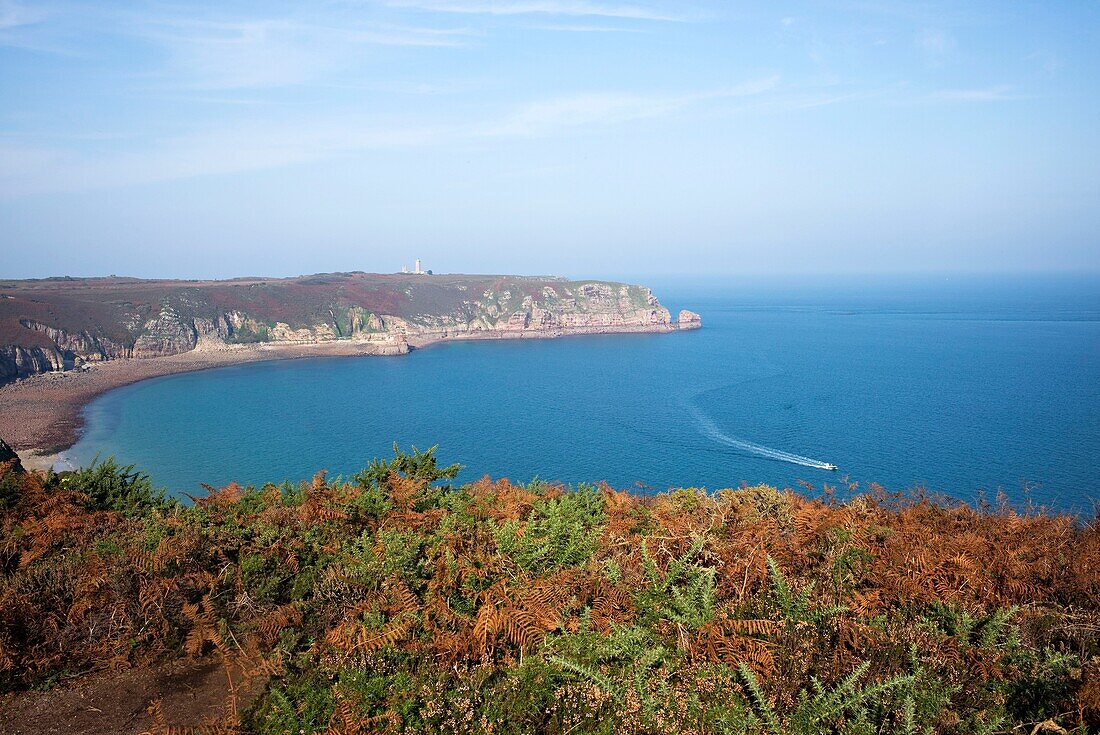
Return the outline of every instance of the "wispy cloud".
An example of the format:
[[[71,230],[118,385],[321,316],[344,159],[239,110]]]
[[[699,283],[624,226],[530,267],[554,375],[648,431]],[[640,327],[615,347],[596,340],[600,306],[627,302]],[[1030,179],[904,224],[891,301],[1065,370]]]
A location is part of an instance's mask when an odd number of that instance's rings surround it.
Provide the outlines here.
[[[956,47],[956,42],[953,36],[944,30],[936,29],[926,29],[916,34],[915,44],[924,56],[926,63],[931,66],[941,66],[954,51]]]
[[[773,89],[780,83],[777,75],[729,88],[676,95],[648,95],[609,93],[574,95],[539,101],[525,105],[499,122],[484,127],[480,134],[491,137],[504,137],[508,136],[529,137],[547,135],[571,128],[612,125],[643,119],[667,116],[692,105],[708,101],[754,96]]]
[[[115,152],[97,153],[87,149],[36,148],[0,141],[0,194],[8,195],[107,188],[273,168],[316,160],[339,153],[424,146],[443,140],[445,132],[429,129],[385,127],[359,117],[313,120],[311,125],[259,121],[222,127],[212,127],[183,135],[156,139]]]
[[[212,89],[236,89],[297,84],[318,78],[352,64],[361,46],[368,45],[427,47],[456,47],[464,44],[469,33],[463,29],[412,28],[388,26],[364,28],[326,26],[281,19],[238,21],[196,21],[173,18],[143,19],[137,32],[145,39],[163,46],[169,54],[172,73],[182,86]]]
[[[968,78],[933,79],[901,88],[847,71],[807,74],[781,63],[785,77],[766,76],[728,87],[713,87],[715,65],[699,76],[699,63],[685,68],[681,90],[647,90],[645,78],[665,79],[664,70],[642,63],[635,85],[620,89],[622,55],[608,58],[606,75],[572,71],[553,81],[555,93],[518,102],[515,89],[531,89],[527,75],[541,81],[541,67],[502,69],[490,35],[499,27],[579,33],[686,31],[695,26],[665,26],[655,22],[689,20],[679,5],[652,0],[350,0],[271,17],[228,5],[193,12],[175,4],[83,6],[66,15],[59,5],[32,6],[11,0],[0,0],[0,31],[35,38],[39,27],[60,29],[46,39],[79,39],[78,50],[113,53],[111,60],[95,59],[111,73],[92,78],[104,96],[136,100],[134,80],[142,87],[133,118],[104,108],[98,126],[121,131],[127,140],[111,145],[82,144],[75,138],[46,137],[41,131],[84,132],[80,126],[57,122],[67,99],[18,119],[13,104],[0,121],[22,136],[0,135],[0,193],[11,196],[29,192],[98,188],[279,167],[362,151],[477,144],[503,139],[581,136],[645,120],[680,117],[680,130],[724,115],[789,113],[876,97],[888,104],[985,103],[1022,99],[1026,96],[1010,85],[978,86]],[[955,37],[934,21],[897,29],[892,37],[913,43],[906,52],[898,51],[909,66],[942,63],[955,51]],[[812,17],[767,13],[765,23],[789,38],[813,31]],[[627,54],[650,46],[625,37],[605,41]],[[458,77],[471,74],[461,63],[476,56],[473,90]],[[424,50],[386,55],[376,45]],[[475,45],[461,55],[432,50]],[[410,95],[437,95],[439,99],[412,99]],[[142,105],[167,99],[172,105]],[[489,16],[514,18],[506,24]],[[562,38],[563,49],[575,40]]]
[[[10,0],[0,0],[0,31],[37,23],[48,17],[48,13],[39,7],[32,7]]]
[[[813,109],[845,103],[863,101],[883,96],[881,90],[861,90],[844,92],[812,91],[793,91],[789,93],[750,99],[742,105],[742,109],[770,113],[790,112]]]
[[[31,193],[113,187],[279,167],[360,151],[405,149],[457,144],[509,137],[516,138],[562,135],[649,118],[666,117],[707,102],[757,97],[776,88],[779,77],[768,77],[728,88],[675,94],[592,93],[525,103],[496,117],[441,125],[387,122],[364,116],[331,116],[327,118],[273,122],[261,119],[224,126],[211,126],[182,135],[147,140],[112,153],[77,147],[64,148],[28,145],[26,141],[0,138],[0,195],[15,196]]]
[[[688,18],[679,13],[647,6],[637,5],[606,4],[583,0],[507,0],[479,2],[475,0],[391,0],[387,4],[393,7],[412,8],[443,13],[476,14],[503,16],[529,15],[536,14],[566,16],[587,16],[654,21],[681,21]]]
[[[1040,70],[1048,75],[1052,75],[1061,70],[1064,66],[1063,60],[1057,56],[1049,53],[1041,52],[1033,52],[1024,57],[1025,60],[1037,64]]]
[[[58,12],[43,3],[32,6],[11,0],[0,0],[0,46],[35,52],[70,56],[74,53],[51,37],[49,31],[50,22],[56,19]]]
[[[173,5],[157,5],[135,8],[90,5],[68,12],[61,6],[40,5],[32,8],[5,0],[0,0],[0,44],[63,54],[87,52],[90,38],[112,37],[160,48],[158,62],[143,68],[134,68],[126,77],[158,78],[181,89],[226,89],[269,88],[318,80],[361,64],[364,47],[377,46],[438,48],[467,46],[478,34],[466,28],[424,27],[365,21],[360,16],[331,12],[267,17],[235,14],[231,10],[190,12]]]
[[[1010,85],[998,85],[989,87],[968,89],[948,89],[938,90],[918,99],[918,101],[935,102],[997,102],[1029,99],[1029,95],[1021,94]]]
[[[988,20],[988,11],[978,8],[977,4],[958,3],[912,2],[908,0],[830,0],[818,4],[834,7],[838,10],[861,16],[874,16],[921,25],[952,26],[963,24],[972,24]]]
[[[643,29],[638,27],[630,27],[606,25],[555,24],[531,24],[523,27],[531,30],[556,32],[575,33],[642,33],[647,32]]]
[[[676,98],[650,97],[628,94],[584,94],[531,103],[506,117],[503,121],[489,125],[481,133],[487,136],[538,136],[553,133],[562,129],[596,125],[605,125],[665,115],[676,108]]]

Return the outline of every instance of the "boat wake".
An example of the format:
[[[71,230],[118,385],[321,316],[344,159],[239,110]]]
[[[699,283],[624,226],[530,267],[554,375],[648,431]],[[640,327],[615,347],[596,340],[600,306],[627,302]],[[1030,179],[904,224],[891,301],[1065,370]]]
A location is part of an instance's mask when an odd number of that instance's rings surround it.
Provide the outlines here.
[[[693,404],[688,406],[702,433],[715,442],[776,460],[813,468],[827,470],[837,470],[836,465],[795,454],[771,448],[730,436],[722,432],[712,419],[707,416]]]

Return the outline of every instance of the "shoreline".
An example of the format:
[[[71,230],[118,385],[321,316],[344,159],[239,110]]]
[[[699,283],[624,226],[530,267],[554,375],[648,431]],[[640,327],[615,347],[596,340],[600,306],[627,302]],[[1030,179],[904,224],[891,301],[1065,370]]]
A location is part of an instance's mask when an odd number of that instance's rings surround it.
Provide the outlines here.
[[[88,368],[41,373],[0,387],[0,434],[19,455],[25,468],[45,471],[66,460],[63,453],[77,442],[84,427],[84,407],[97,397],[112,390],[153,378],[234,365],[278,360],[323,357],[396,356],[444,342],[528,339],[551,339],[560,337],[600,334],[665,334],[685,330],[673,323],[668,325],[562,328],[546,330],[452,333],[446,330],[416,333],[402,340],[376,341],[356,341],[346,340],[304,343],[244,345],[219,345],[215,347],[201,347],[180,354],[153,358],[126,358],[91,364]]]

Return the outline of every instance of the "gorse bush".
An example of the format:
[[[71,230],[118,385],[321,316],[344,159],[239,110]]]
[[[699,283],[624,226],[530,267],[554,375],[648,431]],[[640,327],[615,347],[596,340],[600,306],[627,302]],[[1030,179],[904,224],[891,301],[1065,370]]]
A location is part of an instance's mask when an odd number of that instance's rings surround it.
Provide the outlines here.
[[[890,700],[890,693],[906,688],[913,680],[913,676],[897,676],[866,686],[859,684],[870,670],[871,662],[865,660],[831,689],[826,689],[816,677],[811,679],[811,690],[800,690],[797,704],[787,715],[776,712],[752,669],[743,662],[738,665],[738,670],[748,692],[753,712],[768,735],[811,735],[832,731],[838,723],[843,723],[842,732],[881,732],[892,714],[896,714],[894,726],[890,731],[900,733],[911,732],[916,726],[915,719],[916,715],[911,695],[898,704]]]
[[[136,470],[133,465],[120,467],[112,457],[102,462],[94,459],[88,467],[67,473],[57,481],[62,487],[86,497],[85,506],[89,511],[114,511],[126,514],[142,514],[154,510],[166,510],[173,504],[162,491],[154,488],[150,478],[146,473]]]
[[[452,488],[459,466],[440,466],[433,450],[401,452],[374,462],[348,480],[318,474],[310,483],[244,488],[231,484],[185,505],[160,497],[143,474],[111,460],[63,475],[2,473],[0,557],[0,689],[11,691],[56,684],[92,670],[159,665],[176,658],[224,661],[228,674],[226,715],[209,732],[292,733],[741,733],[754,735],[979,733],[1093,731],[1100,726],[1100,531],[1068,517],[964,506],[873,491],[844,504],[758,487],[712,493],[688,490],[643,497],[601,488],[483,481]],[[159,709],[151,731],[172,732],[172,724]]]
[[[501,553],[511,558],[523,569],[530,572],[543,572],[561,568],[584,565],[597,550],[602,526],[606,520],[602,496],[594,487],[582,486],[577,492],[538,499],[533,505],[530,515],[524,520],[516,519],[505,522],[497,532],[497,543]]]
[[[689,631],[696,631],[713,618],[715,605],[715,569],[698,567],[693,561],[705,545],[705,538],[699,535],[682,556],[669,561],[666,569],[662,570],[656,559],[649,554],[647,539],[643,538],[641,542],[642,567],[645,574],[645,584],[635,596],[635,606],[641,618],[653,622],[665,620]]]

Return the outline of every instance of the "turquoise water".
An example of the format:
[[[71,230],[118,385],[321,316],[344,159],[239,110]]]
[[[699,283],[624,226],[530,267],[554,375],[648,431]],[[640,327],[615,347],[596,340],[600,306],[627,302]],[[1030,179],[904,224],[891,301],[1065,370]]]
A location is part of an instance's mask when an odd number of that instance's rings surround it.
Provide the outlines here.
[[[1011,497],[1089,513],[1100,481],[1100,281],[1088,278],[1002,279],[832,279],[824,281],[649,282],[667,306],[699,310],[706,326],[697,332],[442,344],[398,358],[342,358],[277,361],[161,378],[112,391],[87,407],[87,432],[69,454],[77,462],[111,454],[150,471],[155,481],[174,491],[199,492],[199,485],[305,479],[320,468],[347,475],[399,445],[438,446],[441,459],[465,464],[462,480],[488,475],[525,481],[534,477],[571,483],[604,480],[619,488],[724,487],[760,482],[796,487],[801,479],[817,488],[846,476],[866,487],[872,480],[899,491],[919,485],[966,499],[1003,490]],[[821,470],[815,463],[834,463],[840,471]]]

